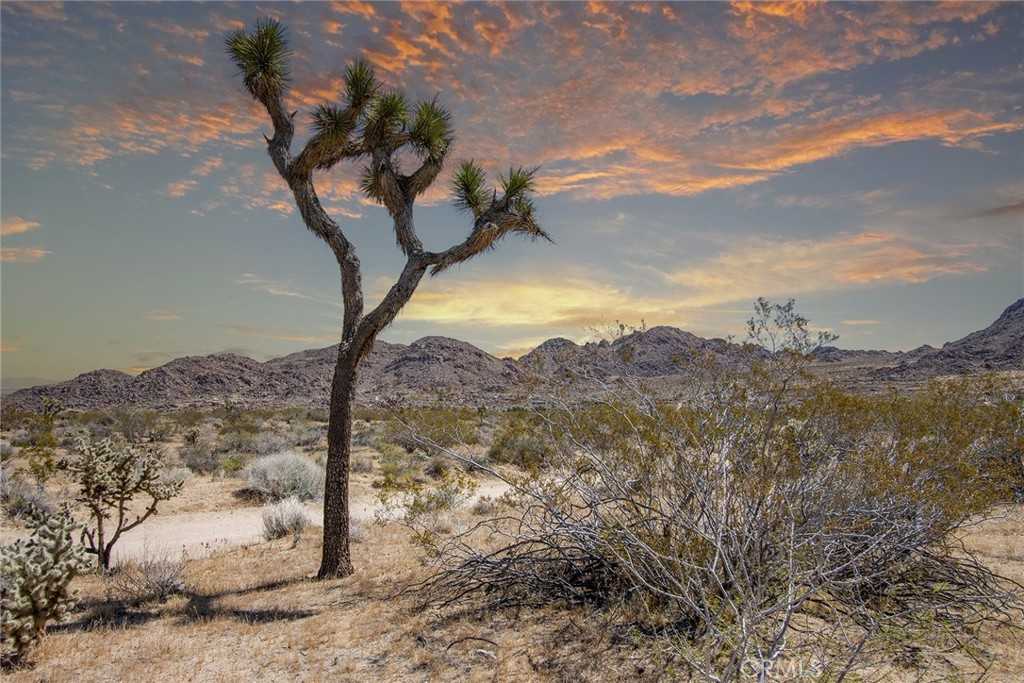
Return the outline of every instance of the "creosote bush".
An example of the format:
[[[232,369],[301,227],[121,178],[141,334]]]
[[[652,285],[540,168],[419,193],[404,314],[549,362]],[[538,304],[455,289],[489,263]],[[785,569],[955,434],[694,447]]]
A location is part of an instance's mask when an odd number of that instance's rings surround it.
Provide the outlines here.
[[[972,653],[980,624],[1021,616],[1016,588],[963,549],[961,532],[1011,495],[1013,460],[1020,457],[1021,409],[1000,389],[970,381],[935,383],[913,396],[856,397],[814,382],[803,370],[815,345],[792,306],[759,302],[750,332],[758,344],[745,367],[698,366],[684,390],[669,401],[630,377],[581,399],[577,383],[567,395],[551,394],[532,420],[553,444],[545,468],[507,477],[520,512],[492,517],[452,537],[426,533],[411,523],[439,570],[420,587],[427,606],[463,605],[474,598],[486,606],[585,604],[605,609],[639,637],[658,635],[695,678],[722,681],[767,677],[784,662],[800,663],[831,681],[879,661],[893,661],[912,651],[920,663],[953,651]]]
[[[246,469],[246,475],[250,489],[267,500],[274,501],[292,497],[302,500],[319,499],[323,494],[324,472],[323,468],[302,455],[288,451],[262,457],[250,463]]]
[[[87,567],[86,555],[71,537],[76,526],[66,507],[57,513],[49,514],[38,512],[31,517],[32,537],[0,547],[0,578],[3,588],[0,600],[0,625],[3,637],[2,655],[5,662],[16,663],[24,657],[28,650],[41,637],[48,622],[59,619],[75,604],[75,597],[69,585],[73,578]]]
[[[396,444],[410,453],[426,447],[422,436],[429,442],[445,447],[457,445],[474,445],[479,443],[479,427],[480,419],[477,412],[468,408],[414,407],[400,408],[387,419],[382,437],[385,442]],[[414,425],[416,435],[410,431],[409,425]]]
[[[517,413],[510,413],[504,420],[496,434],[488,452],[488,458],[495,463],[513,464],[525,469],[544,467],[551,460],[554,450],[554,445],[542,423],[535,418]]]

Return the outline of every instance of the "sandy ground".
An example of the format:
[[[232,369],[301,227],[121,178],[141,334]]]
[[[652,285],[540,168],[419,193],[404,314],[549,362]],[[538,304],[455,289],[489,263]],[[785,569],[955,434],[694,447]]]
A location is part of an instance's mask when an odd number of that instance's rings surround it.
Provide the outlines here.
[[[186,553],[191,558],[208,556],[214,550],[261,541],[263,532],[262,507],[252,506],[225,510],[160,514],[155,515],[138,527],[122,536],[114,546],[113,562],[122,561],[144,555],[163,557]],[[350,515],[353,520],[371,523],[384,509],[382,504],[363,491],[354,491],[350,504]],[[480,482],[467,506],[484,496],[495,498],[503,494],[508,488],[504,482],[495,479]],[[306,512],[312,524],[322,525],[323,508],[321,504],[305,504]],[[0,534],[0,541],[7,543],[28,533],[25,529],[4,529]]]

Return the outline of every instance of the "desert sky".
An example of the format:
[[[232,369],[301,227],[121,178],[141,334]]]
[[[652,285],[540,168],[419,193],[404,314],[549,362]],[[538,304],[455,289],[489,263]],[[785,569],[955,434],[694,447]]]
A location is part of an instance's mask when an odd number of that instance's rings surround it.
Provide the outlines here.
[[[247,96],[223,49],[224,35],[268,15],[286,23],[294,52],[290,103],[299,113],[298,145],[308,133],[308,112],[316,103],[340,101],[344,64],[363,56],[389,87],[404,88],[413,100],[437,97],[452,113],[458,140],[449,159],[476,158],[494,175],[510,165],[538,166],[539,214],[555,245],[512,239],[460,268],[428,280],[382,339],[401,343],[435,333],[464,339],[498,355],[516,355],[551,336],[583,340],[610,323],[674,325],[706,337],[740,333],[754,297],[793,298],[815,326],[836,331],[841,347],[902,349],[954,339],[990,323],[1024,288],[1024,4],[972,3],[452,4],[404,3],[2,3],[2,366],[5,388],[107,367],[136,372],[184,355],[232,351],[262,359],[335,342],[340,330],[339,279],[332,253],[307,232],[265,151],[266,114]],[[357,245],[370,300],[384,292],[402,264],[385,210],[360,196],[357,164],[318,177],[321,200]],[[416,225],[428,249],[440,249],[463,238],[471,225],[447,200],[447,172],[419,205]]]

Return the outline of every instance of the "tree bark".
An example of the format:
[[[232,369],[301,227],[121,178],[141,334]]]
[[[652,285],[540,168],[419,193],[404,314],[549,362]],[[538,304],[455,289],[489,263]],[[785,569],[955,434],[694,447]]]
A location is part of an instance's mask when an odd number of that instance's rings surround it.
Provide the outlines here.
[[[324,504],[322,560],[317,579],[341,578],[353,574],[349,543],[349,470],[352,428],[352,414],[357,376],[356,359],[349,344],[342,341],[339,348],[331,389],[328,431],[328,453],[326,467]]]

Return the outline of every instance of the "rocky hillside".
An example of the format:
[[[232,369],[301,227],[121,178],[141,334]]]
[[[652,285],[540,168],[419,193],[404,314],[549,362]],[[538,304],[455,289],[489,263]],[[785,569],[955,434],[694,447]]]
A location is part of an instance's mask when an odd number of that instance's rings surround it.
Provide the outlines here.
[[[880,368],[874,371],[877,376],[887,379],[924,379],[938,375],[963,374],[989,370],[1024,370],[1024,297],[1011,305],[988,327],[970,334],[957,341],[948,342],[938,349],[923,347],[893,367]]]
[[[674,327],[660,326],[635,332],[612,341],[607,340],[579,345],[565,338],[550,339],[519,359],[519,363],[524,369],[534,371],[546,376],[563,374],[571,370],[600,378],[621,375],[626,365],[634,375],[645,377],[658,377],[676,374],[684,364],[699,358],[710,357],[717,362],[731,364],[740,362],[745,355],[742,346],[717,338],[705,339]]]
[[[630,372],[643,377],[673,378],[688,361],[707,358],[730,366],[750,357],[742,346],[722,339],[705,339],[675,328],[663,326],[632,333],[615,340],[579,345],[565,338],[550,339],[517,361],[495,357],[470,344],[445,337],[426,337],[407,345],[378,342],[362,366],[356,395],[363,401],[382,399],[429,401],[437,399],[465,405],[513,403],[523,396],[529,377],[558,377],[572,371],[603,379],[621,374],[627,366]],[[93,370],[66,382],[20,390],[4,398],[4,402],[28,408],[38,408],[44,395],[56,398],[69,408],[91,408],[127,405],[153,408],[218,404],[228,400],[252,404],[326,405],[337,346],[293,353],[263,363],[234,353],[180,358],[135,376],[112,370]],[[868,388],[886,383],[913,382],[937,376],[993,370],[1024,370],[1024,302],[1023,298],[1010,306],[991,326],[938,348],[923,346],[908,352],[850,351],[827,346],[818,352],[814,369],[854,388]]]

